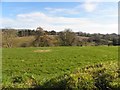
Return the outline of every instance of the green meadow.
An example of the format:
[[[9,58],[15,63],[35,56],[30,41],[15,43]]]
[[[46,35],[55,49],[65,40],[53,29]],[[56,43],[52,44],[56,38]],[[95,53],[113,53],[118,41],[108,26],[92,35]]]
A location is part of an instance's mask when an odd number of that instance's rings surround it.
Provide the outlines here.
[[[84,46],[82,47],[38,47],[20,48],[3,48],[2,51],[2,77],[2,82],[3,87],[30,87],[31,83],[33,83],[33,78],[35,81],[35,83],[39,84],[43,85],[42,84],[51,79],[65,74],[68,74],[75,71],[75,70],[80,69],[87,66],[92,65],[98,64],[98,63],[115,62],[118,60],[118,47],[112,46]]]

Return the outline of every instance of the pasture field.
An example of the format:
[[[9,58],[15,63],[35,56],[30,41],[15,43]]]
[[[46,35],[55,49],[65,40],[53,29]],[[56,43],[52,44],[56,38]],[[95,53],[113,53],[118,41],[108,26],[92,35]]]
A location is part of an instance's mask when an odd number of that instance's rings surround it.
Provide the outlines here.
[[[32,82],[32,79],[34,79],[40,84],[44,83],[44,82],[63,74],[70,73],[77,69],[85,66],[94,64],[99,63],[103,63],[109,61],[113,61],[113,62],[118,60],[118,47],[110,46],[88,46],[84,47],[85,46],[81,47],[38,47],[20,48],[3,48],[2,51],[2,83],[3,87],[15,87],[16,84],[16,87],[25,87],[27,86],[23,85],[22,81],[26,80],[26,84],[27,82],[28,84]]]

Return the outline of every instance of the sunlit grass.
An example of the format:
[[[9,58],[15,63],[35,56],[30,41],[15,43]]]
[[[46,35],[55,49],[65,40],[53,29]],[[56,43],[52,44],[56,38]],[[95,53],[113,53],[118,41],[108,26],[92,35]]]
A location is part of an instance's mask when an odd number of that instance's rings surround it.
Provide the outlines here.
[[[13,84],[14,86],[14,82],[13,78],[16,77],[23,77],[17,80],[19,81],[18,85],[24,84],[22,82],[28,78],[32,77],[33,78],[39,83],[43,83],[48,80],[57,76],[62,75],[66,73],[69,73],[73,71],[78,68],[84,67],[85,66],[90,65],[101,62],[103,63],[107,61],[117,61],[118,59],[118,47],[112,47],[114,46],[109,47],[105,46],[100,46],[94,47],[91,46],[87,47],[41,47],[37,48],[33,47],[29,48],[3,48],[3,58],[2,62],[3,70],[3,86],[9,86]],[[37,50],[38,51],[42,50],[42,52],[33,52]],[[43,52],[45,51],[50,51],[48,52]]]

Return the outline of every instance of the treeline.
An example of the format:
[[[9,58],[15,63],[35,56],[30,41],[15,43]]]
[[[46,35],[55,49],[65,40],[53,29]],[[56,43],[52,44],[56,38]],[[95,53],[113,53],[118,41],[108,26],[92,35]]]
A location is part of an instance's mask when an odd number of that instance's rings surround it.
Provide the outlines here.
[[[115,46],[120,45],[120,35],[114,33],[112,34],[106,34],[94,33],[94,34],[79,32],[74,32],[70,29],[65,29],[64,31],[58,32],[57,32],[53,30],[49,31],[45,30],[42,29],[44,28],[39,27],[35,30],[25,29],[26,30],[22,29],[2,29],[2,47],[36,47],[53,46],[92,46],[105,45],[109,45],[107,46],[113,45]]]

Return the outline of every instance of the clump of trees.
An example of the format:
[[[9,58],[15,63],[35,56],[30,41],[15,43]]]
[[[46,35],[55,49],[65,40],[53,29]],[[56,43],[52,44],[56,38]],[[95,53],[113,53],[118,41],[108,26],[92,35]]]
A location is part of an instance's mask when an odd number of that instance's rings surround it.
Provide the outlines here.
[[[71,46],[76,45],[76,36],[74,32],[73,33],[71,29],[65,29],[65,31],[59,32],[58,36],[60,43],[61,46]]]
[[[22,29],[18,29],[20,30],[14,29],[2,29],[2,46],[5,47],[9,47],[7,48],[14,47],[20,47],[18,46],[25,47],[29,47],[27,46],[36,47],[53,46],[86,46],[90,45],[94,46],[103,45],[109,45],[107,46],[113,45],[115,46],[120,45],[120,35],[114,33],[112,34],[106,34],[94,33],[94,34],[79,32],[74,32],[70,29],[65,29],[64,31],[58,32],[57,32],[53,30],[49,31],[45,30],[42,29],[44,28],[39,27],[35,30],[25,29],[26,30]],[[28,42],[28,40],[26,42],[22,42],[22,40],[18,40],[18,42],[14,41],[20,38],[26,39],[25,38],[25,37],[28,38],[32,37],[33,38],[29,40],[31,42]],[[17,43],[19,42],[23,43],[20,45],[15,44]]]
[[[35,35],[35,40],[33,42],[33,46],[38,47],[51,46],[53,46],[54,39],[48,35],[47,34],[41,27],[38,27],[36,30],[37,33]]]

